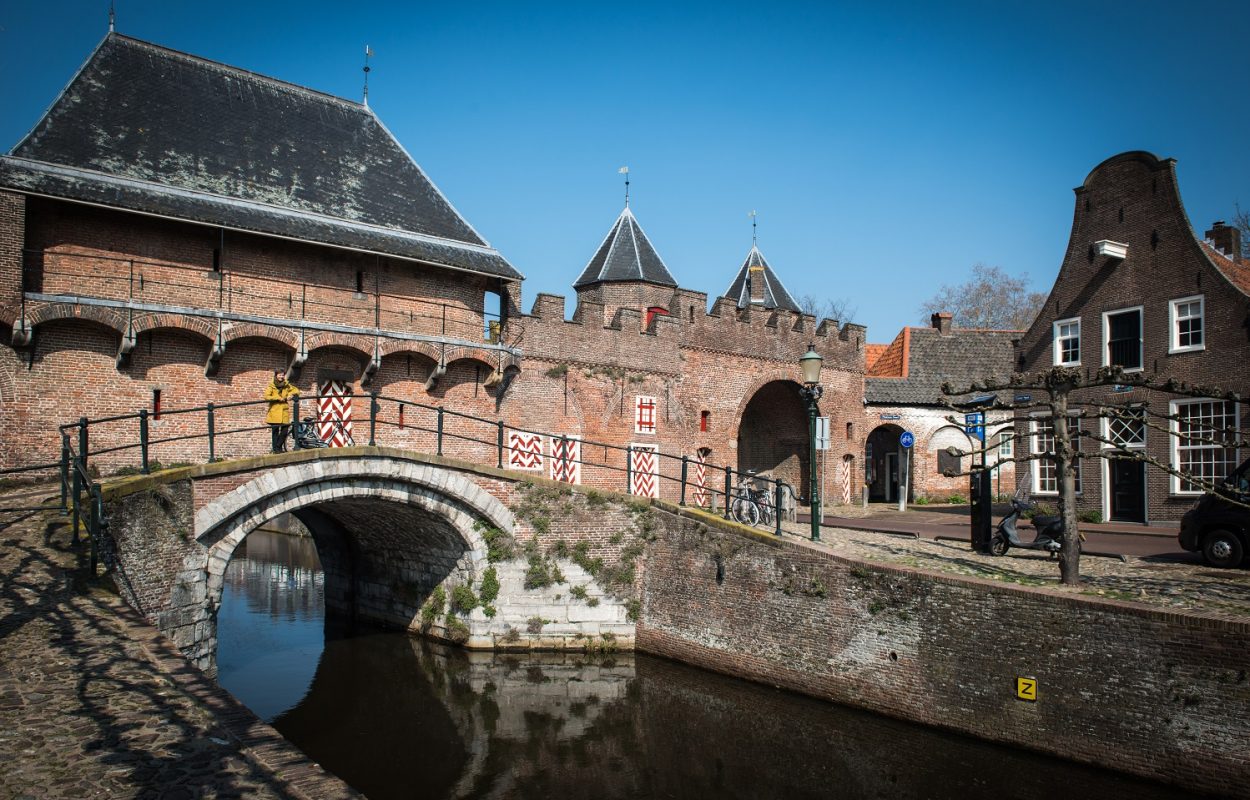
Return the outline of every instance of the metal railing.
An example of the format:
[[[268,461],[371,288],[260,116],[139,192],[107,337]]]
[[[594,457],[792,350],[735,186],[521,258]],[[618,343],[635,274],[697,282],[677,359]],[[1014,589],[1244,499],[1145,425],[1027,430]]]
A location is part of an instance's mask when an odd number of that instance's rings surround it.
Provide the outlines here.
[[[701,507],[729,518],[739,489],[734,468],[704,463],[693,457],[662,452],[657,446],[618,445],[528,429],[446,408],[374,393],[364,396],[367,403],[368,446],[383,445],[531,473],[538,471],[555,479],[647,498],[669,495],[681,505]],[[252,452],[268,445],[267,425],[239,424],[237,413],[222,426],[222,413],[268,406],[266,399],[165,410],[156,415],[147,410],[92,419],[86,418],[60,426],[61,460],[2,472],[0,474],[57,470],[61,483],[61,512],[72,516],[74,545],[85,520],[91,547],[91,562],[94,575],[106,527],[98,461],[105,460],[116,474],[149,473],[157,462],[152,456],[157,449],[185,457],[199,455],[207,462],[218,461],[223,441],[246,440]],[[775,509],[782,509],[789,486],[784,480],[750,476],[758,484],[768,485]],[[317,395],[291,398],[292,420],[309,419],[300,415],[307,403],[323,399]],[[782,530],[782,513],[775,513],[769,521],[779,537]],[[175,428],[154,436],[153,425]],[[185,446],[189,442],[203,443],[194,452]],[[299,440],[292,436],[294,449],[300,449]]]
[[[381,279],[374,273],[373,286],[331,287],[222,269],[197,268],[130,258],[25,250],[22,277],[23,304],[27,293],[73,298],[92,298],[126,304],[150,304],[181,308],[192,316],[206,316],[203,310],[284,321],[295,321],[452,338],[469,342],[502,342],[501,315],[462,305],[434,301],[381,291]]]

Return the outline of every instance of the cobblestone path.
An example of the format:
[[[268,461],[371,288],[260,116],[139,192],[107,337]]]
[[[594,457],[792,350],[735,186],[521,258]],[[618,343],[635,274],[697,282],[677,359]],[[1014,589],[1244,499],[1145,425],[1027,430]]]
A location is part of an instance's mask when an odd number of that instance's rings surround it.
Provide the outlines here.
[[[110,592],[87,583],[85,547],[71,548],[68,519],[54,512],[0,513],[0,798],[180,798],[273,797],[318,798],[359,796],[311,761],[180,656],[162,637]],[[1,506],[31,505],[50,493],[27,490],[3,492]]]

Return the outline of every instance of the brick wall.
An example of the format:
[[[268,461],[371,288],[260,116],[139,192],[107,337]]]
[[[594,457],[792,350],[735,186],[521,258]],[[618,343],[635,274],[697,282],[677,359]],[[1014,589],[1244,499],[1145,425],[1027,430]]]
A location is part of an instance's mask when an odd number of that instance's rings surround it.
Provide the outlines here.
[[[1112,602],[853,562],[805,545],[734,533],[694,520],[667,517],[648,553],[638,648],[721,672],[897,717],[1084,762],[1104,764],[1197,791],[1240,794],[1250,776],[1250,760],[1243,747],[1250,697],[1245,661],[1250,625]],[[1016,677],[1036,677],[1039,688],[1035,704],[1016,700]]]
[[[25,246],[25,220],[26,198],[22,195],[0,192],[0,310],[0,322],[10,325],[15,318],[20,301],[22,261],[22,251]]]

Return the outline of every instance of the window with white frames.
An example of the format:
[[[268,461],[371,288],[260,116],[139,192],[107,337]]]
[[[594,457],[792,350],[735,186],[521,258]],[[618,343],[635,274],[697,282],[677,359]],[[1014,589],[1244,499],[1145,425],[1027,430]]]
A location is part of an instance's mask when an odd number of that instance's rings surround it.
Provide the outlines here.
[[[1034,462],[1033,492],[1039,494],[1058,494],[1059,490],[1056,461],[1053,457],[1055,446],[1055,434],[1053,422],[1050,418],[1036,418],[1031,421],[1032,433],[1032,455],[1050,455],[1050,458],[1041,458]],[[1082,490],[1080,460],[1073,461],[1073,468],[1076,494],[1080,494]],[[1079,421],[1072,418],[1069,422],[1069,432],[1075,438],[1079,431]],[[1075,444],[1079,451],[1080,442],[1078,437]]]
[[[1177,471],[1193,477],[1195,480],[1172,476],[1172,491],[1178,494],[1199,494],[1207,490],[1201,481],[1208,484],[1217,482],[1227,476],[1238,464],[1238,454],[1235,444],[1239,423],[1236,403],[1217,400],[1177,400],[1170,403],[1173,435],[1172,465]]]
[[[1011,459],[1014,453],[1014,432],[1009,429],[1001,431],[998,435],[999,446],[998,447],[998,457],[1000,461]]]
[[[1109,443],[1103,445],[1107,448],[1134,449],[1144,448],[1146,441],[1146,432],[1145,409],[1139,406],[1103,408],[1102,413],[1104,428],[1104,437]]]
[[[1170,301],[1170,334],[1169,353],[1175,353],[1201,350],[1205,348],[1204,297],[1200,295]]]
[[[1129,309],[1103,314],[1104,348],[1104,366],[1120,366],[1126,371],[1137,371],[1143,368],[1142,308]]]
[[[1080,318],[1064,320],[1059,320],[1053,323],[1053,365],[1074,366],[1080,365]]]

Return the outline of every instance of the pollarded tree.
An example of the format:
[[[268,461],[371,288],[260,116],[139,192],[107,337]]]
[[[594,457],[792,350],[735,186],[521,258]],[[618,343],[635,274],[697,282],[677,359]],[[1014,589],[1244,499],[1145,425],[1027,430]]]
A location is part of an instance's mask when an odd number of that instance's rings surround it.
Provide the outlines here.
[[[1078,391],[1102,387],[1124,386],[1147,389],[1174,395],[1242,403],[1239,394],[1216,387],[1196,386],[1172,379],[1158,379],[1139,373],[1125,373],[1120,366],[1106,367],[1090,375],[1077,368],[1057,367],[1041,373],[1015,374],[1004,380],[993,378],[958,389],[947,383],[942,388],[944,405],[956,410],[968,410],[968,403],[953,399],[975,394],[996,395],[992,401],[978,403],[977,410],[1039,410],[1053,423],[1054,453],[1018,455],[1002,461],[1028,462],[1054,459],[1059,509],[1064,528],[1060,565],[1061,583],[1078,584],[1080,577],[1080,536],[1076,511],[1076,474],[1081,459],[1136,460],[1163,471],[1207,492],[1220,488],[1216,480],[1183,471],[1117,439],[1105,437],[1088,426],[1073,428],[1071,421],[1106,419],[1128,424],[1139,424],[1194,442],[1235,449],[1247,446],[1243,432],[1234,428],[1204,426],[1191,420],[1151,411],[1146,403],[1130,407],[1081,400]],[[1101,445],[1091,451],[1078,446],[1081,438],[1088,438]],[[997,400],[996,392],[1012,392],[1012,402]],[[1033,402],[1032,392],[1045,393],[1045,400]],[[970,455],[987,451],[959,452],[959,456]],[[957,425],[963,422],[951,417]]]

